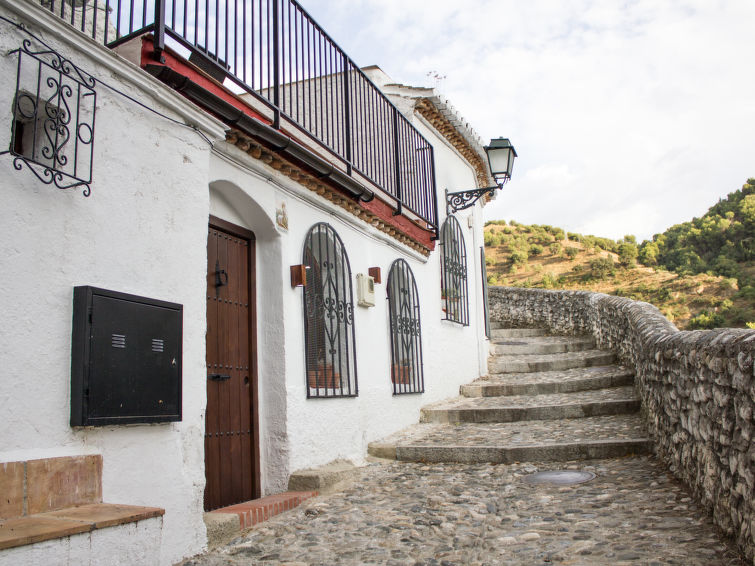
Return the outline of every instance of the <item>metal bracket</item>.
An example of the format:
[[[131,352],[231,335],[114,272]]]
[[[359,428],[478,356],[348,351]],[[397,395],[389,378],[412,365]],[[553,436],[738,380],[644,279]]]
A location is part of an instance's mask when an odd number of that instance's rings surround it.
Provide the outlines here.
[[[472,206],[482,197],[487,194],[492,196],[497,189],[501,189],[505,181],[499,185],[464,191],[449,193],[446,189],[446,213],[449,215]]]

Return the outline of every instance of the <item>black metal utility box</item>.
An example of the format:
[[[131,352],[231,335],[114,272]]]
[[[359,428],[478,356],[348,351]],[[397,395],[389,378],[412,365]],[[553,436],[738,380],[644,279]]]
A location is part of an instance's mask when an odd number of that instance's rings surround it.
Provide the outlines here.
[[[182,416],[182,305],[88,286],[76,286],[74,292],[71,391],[71,426],[83,426],[180,421]]]

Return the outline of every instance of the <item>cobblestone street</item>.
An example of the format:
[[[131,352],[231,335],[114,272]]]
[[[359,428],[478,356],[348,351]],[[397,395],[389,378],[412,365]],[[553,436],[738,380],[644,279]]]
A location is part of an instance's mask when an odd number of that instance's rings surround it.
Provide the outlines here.
[[[298,508],[259,525],[223,548],[182,562],[184,566],[287,564],[291,566],[344,564],[429,565],[618,565],[633,564],[724,565],[741,566],[745,563],[731,543],[727,542],[685,489],[651,456],[563,463],[498,465],[484,464],[417,464],[397,462],[372,463],[359,471],[353,483],[340,492],[310,500]],[[575,485],[528,484],[523,478],[532,472],[559,469],[587,470],[597,474],[593,480]]]

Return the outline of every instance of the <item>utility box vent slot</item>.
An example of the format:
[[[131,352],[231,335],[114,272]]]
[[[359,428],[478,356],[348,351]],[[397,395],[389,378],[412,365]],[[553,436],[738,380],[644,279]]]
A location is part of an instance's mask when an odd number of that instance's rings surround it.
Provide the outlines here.
[[[71,426],[83,426],[180,421],[182,414],[182,305],[86,286],[74,287],[71,394]]]

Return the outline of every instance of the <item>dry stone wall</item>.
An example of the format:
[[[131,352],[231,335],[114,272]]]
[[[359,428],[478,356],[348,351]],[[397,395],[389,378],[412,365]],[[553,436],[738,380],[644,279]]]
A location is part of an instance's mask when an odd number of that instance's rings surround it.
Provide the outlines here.
[[[680,331],[652,305],[623,298],[584,291],[554,291],[538,289],[491,287],[489,291],[490,319],[512,327],[545,327],[555,334],[592,334],[599,348],[614,350],[626,366],[634,369],[648,427],[656,446],[657,453],[677,476],[689,485],[701,502],[711,511],[717,524],[729,535],[735,538],[749,560],[755,563],[755,386],[753,359],[755,355],[755,330],[723,329],[704,331]]]

